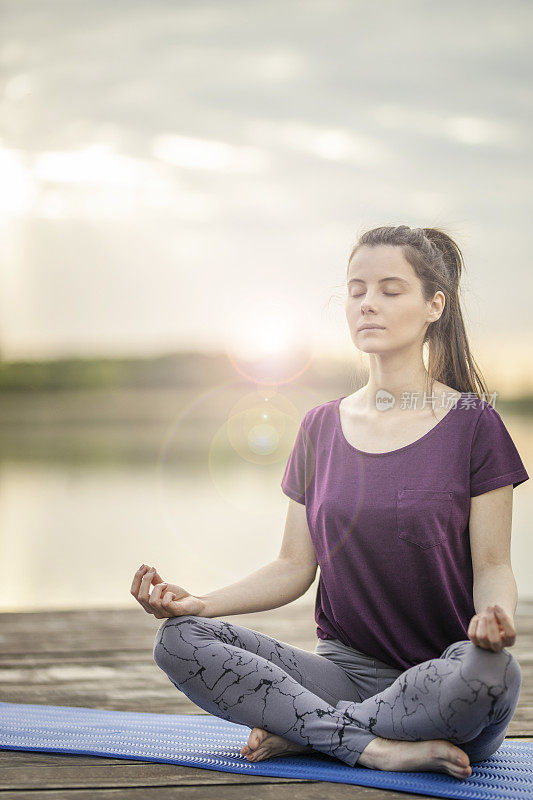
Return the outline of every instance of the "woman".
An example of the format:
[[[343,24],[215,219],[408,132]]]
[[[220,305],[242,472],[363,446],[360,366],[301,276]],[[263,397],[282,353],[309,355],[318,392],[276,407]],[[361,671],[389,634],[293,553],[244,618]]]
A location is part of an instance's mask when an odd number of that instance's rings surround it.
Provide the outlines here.
[[[164,583],[158,572],[143,565],[134,576],[131,591],[147,612],[166,619],[155,636],[154,659],[176,687],[207,712],[253,728],[241,754],[252,761],[288,753],[321,751],[350,764],[388,770],[445,772],[462,780],[471,774],[470,762],[485,760],[500,747],[517,704],[522,680],[520,665],[506,648],[515,644],[516,584],[509,559],[513,489],[529,477],[499,413],[478,394],[488,394],[470,353],[459,302],[462,253],[454,241],[441,230],[381,226],[362,235],[348,259],[346,313],[352,340],[358,349],[369,354],[369,382],[351,395],[318,405],[304,415],[283,476],[282,489],[291,498],[279,558],[237,583],[204,596],[193,596],[180,586]],[[317,566],[321,566],[315,610],[318,641],[313,654],[242,626],[213,618],[280,607],[302,595],[314,581]]]

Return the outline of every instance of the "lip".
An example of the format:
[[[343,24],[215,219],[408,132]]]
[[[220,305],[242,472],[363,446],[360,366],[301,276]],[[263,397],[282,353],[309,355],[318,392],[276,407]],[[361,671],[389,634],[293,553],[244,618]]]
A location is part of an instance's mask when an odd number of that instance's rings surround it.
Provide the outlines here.
[[[382,326],[374,325],[370,324],[367,324],[360,326],[357,331],[383,329],[385,328]]]

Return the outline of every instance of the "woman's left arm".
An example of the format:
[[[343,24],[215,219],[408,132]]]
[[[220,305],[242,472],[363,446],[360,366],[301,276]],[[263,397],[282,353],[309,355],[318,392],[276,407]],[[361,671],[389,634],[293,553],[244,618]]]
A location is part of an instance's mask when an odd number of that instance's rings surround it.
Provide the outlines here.
[[[510,552],[512,518],[513,484],[504,486],[471,498],[469,528],[473,570],[473,597],[476,614],[471,621],[467,633],[473,643],[483,648],[498,651],[515,643],[516,637],[514,618],[518,596],[516,581],[511,567]]]

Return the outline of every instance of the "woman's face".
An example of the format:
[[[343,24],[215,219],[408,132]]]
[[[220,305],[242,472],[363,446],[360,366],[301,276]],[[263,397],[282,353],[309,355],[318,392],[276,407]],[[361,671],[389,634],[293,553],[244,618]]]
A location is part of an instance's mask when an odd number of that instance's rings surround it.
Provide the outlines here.
[[[370,353],[383,353],[418,343],[422,346],[426,329],[430,323],[438,319],[444,306],[444,294],[439,291],[431,301],[425,301],[422,292],[422,284],[410,264],[404,257],[400,247],[384,245],[374,247],[362,246],[350,261],[347,278],[346,314],[352,340],[359,350]],[[378,330],[360,330],[360,326],[368,323],[381,326]]]

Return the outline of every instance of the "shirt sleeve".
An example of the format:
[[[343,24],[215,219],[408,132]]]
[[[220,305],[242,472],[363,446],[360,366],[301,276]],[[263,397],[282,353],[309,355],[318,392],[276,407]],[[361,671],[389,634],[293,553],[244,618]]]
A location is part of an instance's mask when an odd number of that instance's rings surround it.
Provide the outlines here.
[[[307,449],[308,443],[308,433],[304,425],[306,417],[304,417],[299,427],[296,438],[289,456],[281,483],[282,490],[288,496],[301,504],[305,505]]]
[[[475,427],[472,445],[470,465],[470,496],[476,496],[507,485],[512,484],[514,488],[530,478],[527,472],[515,445],[501,417],[494,407],[487,403],[480,415]]]

